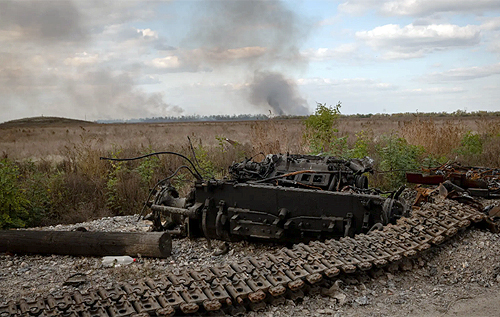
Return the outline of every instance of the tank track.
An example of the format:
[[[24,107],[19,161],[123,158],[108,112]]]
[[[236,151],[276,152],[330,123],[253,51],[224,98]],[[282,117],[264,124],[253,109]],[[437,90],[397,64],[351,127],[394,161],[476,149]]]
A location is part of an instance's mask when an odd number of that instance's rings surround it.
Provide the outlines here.
[[[388,266],[397,267],[409,259],[455,235],[458,231],[484,219],[484,215],[469,206],[447,200],[440,204],[426,204],[421,209],[412,211],[412,217],[399,219],[397,224],[384,227],[382,231],[376,231],[338,240],[316,241],[305,244],[296,244],[291,249],[285,248],[259,256],[250,256],[238,261],[215,267],[186,270],[174,270],[165,272],[164,276],[158,279],[145,278],[134,282],[122,283],[111,288],[102,288],[92,289],[84,293],[77,291],[60,295],[48,295],[32,301],[21,300],[17,302],[12,301],[0,306],[0,317],[19,316],[72,316],[91,317],[108,316],[112,317],[133,316],[165,316],[193,314],[205,315],[238,314],[249,310],[261,310],[268,304],[281,304],[288,298],[295,300],[303,297],[305,293],[315,293],[320,291],[324,281],[331,280],[341,274],[350,274]]]

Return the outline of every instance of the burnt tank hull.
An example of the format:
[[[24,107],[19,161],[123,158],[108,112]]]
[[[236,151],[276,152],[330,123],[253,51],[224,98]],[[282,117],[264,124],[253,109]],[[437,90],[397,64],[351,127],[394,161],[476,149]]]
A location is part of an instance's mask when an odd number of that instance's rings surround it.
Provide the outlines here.
[[[150,207],[157,212],[181,214],[186,218],[184,222],[188,235],[192,237],[204,236],[211,239],[231,240],[252,239],[277,242],[303,242],[317,239],[336,238],[367,232],[377,223],[385,225],[405,213],[405,206],[395,199],[373,195],[280,186],[265,184],[239,183],[235,181],[213,181],[196,183],[191,198],[185,201],[185,206],[170,208],[154,204]]]

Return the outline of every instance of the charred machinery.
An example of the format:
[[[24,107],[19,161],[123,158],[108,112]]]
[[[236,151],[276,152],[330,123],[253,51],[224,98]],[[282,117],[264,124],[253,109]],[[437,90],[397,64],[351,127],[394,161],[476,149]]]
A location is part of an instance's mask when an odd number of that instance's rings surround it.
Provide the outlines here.
[[[399,192],[392,193],[388,197],[384,197],[369,189],[366,174],[372,170],[371,163],[368,159],[362,160],[345,160],[336,158],[307,155],[271,155],[266,156],[263,161],[257,162],[251,159],[232,164],[229,168],[230,178],[220,180],[212,179],[208,180],[198,179],[189,195],[184,198],[179,197],[178,191],[169,184],[163,184],[149,203],[152,212],[151,216],[156,230],[166,230],[177,224],[190,237],[204,236],[210,239],[218,239],[230,241],[244,239],[255,239],[280,242],[293,242],[349,236],[359,233],[366,233],[372,228],[393,222],[406,213],[405,206],[398,200]]]

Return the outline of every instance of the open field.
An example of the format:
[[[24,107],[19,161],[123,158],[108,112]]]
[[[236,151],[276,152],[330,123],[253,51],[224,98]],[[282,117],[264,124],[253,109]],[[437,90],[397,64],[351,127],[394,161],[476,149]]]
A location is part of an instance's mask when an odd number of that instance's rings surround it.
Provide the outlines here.
[[[124,163],[111,163],[98,157],[133,157],[157,151],[173,151],[192,157],[187,137],[191,137],[198,160],[208,176],[223,177],[231,163],[261,153],[323,153],[345,157],[372,157],[376,173],[369,176],[370,185],[384,189],[393,189],[404,183],[404,171],[419,169],[423,166],[437,166],[449,160],[457,160],[466,165],[478,165],[500,167],[500,116],[434,117],[406,116],[375,116],[370,118],[342,117],[336,119],[327,141],[321,140],[317,131],[309,131],[309,139],[304,139],[305,121],[298,119],[228,122],[204,122],[116,124],[102,124],[53,118],[37,118],[0,124],[0,175],[5,188],[12,188],[0,209],[6,217],[0,219],[0,227],[20,227],[84,221],[107,215],[120,215],[138,213],[150,189],[160,180],[171,174],[184,162],[176,156],[161,156]],[[173,180],[173,184],[185,192],[190,188],[192,177],[186,173],[179,173]],[[314,150],[312,139],[322,141],[326,147]]]
[[[2,156],[15,159],[52,160],[63,160],[66,148],[85,142],[91,142],[102,151],[111,151],[118,148],[124,149],[153,148],[158,151],[187,144],[187,136],[208,146],[216,146],[220,143],[217,137],[228,138],[250,147],[257,152],[269,152],[270,149],[282,152],[304,152],[308,150],[303,138],[303,123],[301,119],[272,120],[264,121],[168,123],[106,124],[98,124],[84,121],[62,120],[41,121],[35,120],[12,122],[0,124],[0,147]],[[383,135],[397,134],[408,139],[410,144],[423,145],[439,142],[432,139],[440,136],[431,134],[425,135],[430,132],[436,134],[442,131],[441,137],[449,137],[450,130],[455,133],[454,138],[459,138],[466,130],[480,134],[500,132],[500,116],[468,117],[448,117],[420,118],[416,116],[404,117],[389,117],[365,118],[346,117],[338,119],[339,136],[348,136],[349,143],[354,143],[356,133],[367,130],[375,141]]]

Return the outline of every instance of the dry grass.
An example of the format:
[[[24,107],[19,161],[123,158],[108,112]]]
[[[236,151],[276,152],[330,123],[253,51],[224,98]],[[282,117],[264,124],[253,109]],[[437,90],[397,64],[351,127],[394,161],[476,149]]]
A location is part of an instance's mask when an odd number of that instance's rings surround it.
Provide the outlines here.
[[[303,153],[305,148],[302,138],[303,131],[303,127],[300,123],[295,121],[291,124],[285,121],[269,120],[270,121],[256,122],[251,125],[250,142],[254,154],[261,152],[266,154],[271,153]]]
[[[401,132],[401,136],[407,140],[409,144],[418,145],[424,147],[428,153],[432,153],[438,157],[443,157],[449,155],[459,145],[464,133],[467,131],[467,127],[465,126],[463,121],[459,120],[442,122],[437,122],[431,118],[418,119],[404,123]]]
[[[218,136],[230,139],[257,152],[301,152],[305,149],[302,138],[303,128],[301,119],[291,119],[289,120],[247,121],[237,122],[212,122],[136,124],[96,124],[40,125],[0,127],[0,155],[17,160],[31,159],[37,161],[42,159],[52,162],[60,162],[67,158],[69,149],[90,143],[95,148],[104,153],[109,153],[118,148],[123,150],[153,148],[157,150],[182,147],[187,145],[187,136],[200,140],[205,147],[219,146]],[[434,125],[437,132],[429,131],[437,135],[442,131],[456,127],[479,132],[500,131],[500,117],[474,118],[438,117],[433,119],[433,123],[427,123],[417,117],[413,118],[399,118],[383,117],[378,119],[368,118],[341,118],[338,125],[339,135],[349,137],[349,144],[353,144],[356,139],[355,134],[362,130],[372,132],[376,142],[381,135],[399,132],[404,136],[410,138],[410,133],[405,134],[412,126],[419,135],[419,142],[426,143],[429,137],[416,129],[417,125]],[[436,145],[440,142],[433,141]]]
[[[306,153],[308,141],[303,139],[303,123],[298,119],[248,122],[217,122],[142,124],[96,124],[83,122],[59,124],[36,124],[17,126],[0,126],[0,155],[21,163],[30,160],[36,165],[36,181],[29,182],[31,175],[26,174],[24,186],[43,186],[40,201],[44,201],[43,223],[82,221],[116,213],[129,214],[139,212],[150,188],[158,181],[169,175],[179,166],[186,163],[180,158],[173,156],[160,156],[156,162],[150,166],[141,161],[123,163],[121,169],[107,161],[98,160],[100,156],[132,157],[155,151],[173,151],[191,157],[187,136],[191,137],[197,155],[204,168],[217,178],[222,177],[231,163],[260,153]],[[379,150],[384,146],[384,135],[401,136],[412,145],[420,145],[433,157],[452,158],[456,156],[455,149],[459,148],[464,134],[469,130],[480,136],[483,147],[482,153],[477,155],[461,155],[466,162],[500,168],[500,117],[435,118],[431,119],[414,117],[393,118],[389,117],[379,118],[342,118],[338,121],[339,136],[348,136],[347,145],[351,149],[356,146],[357,135],[362,131],[368,155],[380,160]],[[188,184],[193,178],[184,171],[173,180],[179,184]],[[149,169],[148,176],[144,176],[144,168]],[[384,180],[376,179],[379,184]]]

